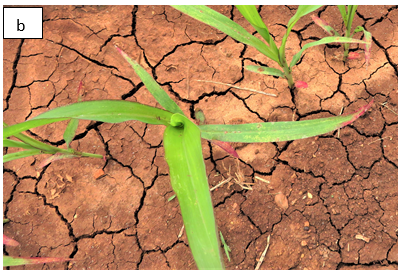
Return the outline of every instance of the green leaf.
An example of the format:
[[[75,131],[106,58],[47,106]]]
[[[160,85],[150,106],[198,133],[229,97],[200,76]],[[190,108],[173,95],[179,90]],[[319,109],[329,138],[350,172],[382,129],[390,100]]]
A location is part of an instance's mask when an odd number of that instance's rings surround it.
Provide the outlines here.
[[[323,134],[336,130],[355,121],[360,116],[373,104],[373,99],[369,104],[362,107],[355,113],[349,115],[345,115],[311,120],[283,122],[277,122],[257,123],[234,125],[203,125],[199,126],[203,138],[210,140],[218,140],[228,142],[242,142],[246,143],[265,142],[273,142],[286,141],[306,138]]]
[[[13,153],[7,154],[3,156],[3,163],[5,163],[9,161],[18,159],[30,156],[42,154],[42,150],[32,149],[30,150],[25,150]]]
[[[346,8],[345,5],[337,5],[338,8],[342,16],[345,27],[347,24],[348,19],[347,18]]]
[[[118,100],[102,100],[98,101],[88,101],[75,103],[50,110],[37,116],[31,120],[41,119],[58,118],[64,117],[98,121],[109,123],[118,123],[131,120],[136,120],[151,124],[160,124],[167,125],[171,119],[172,113],[157,108],[133,102]]]
[[[196,108],[195,113],[195,118],[197,122],[201,125],[205,124],[205,120],[206,120],[205,116],[203,112],[200,108]]]
[[[74,259],[62,258],[56,258],[42,257],[44,258],[38,257],[17,257],[7,256],[3,255],[3,267],[12,266],[24,265],[31,264],[40,264],[56,262],[61,262],[70,261]]]
[[[351,29],[352,25],[356,10],[358,6],[359,5],[348,5],[347,23],[345,26],[346,28],[346,33],[348,36],[346,37],[349,37],[350,32],[351,34]]]
[[[300,18],[314,11],[320,7],[322,6],[320,5],[300,5],[297,10],[297,11],[293,17],[288,22],[286,34],[283,36],[282,43],[279,49],[279,55],[280,60],[285,60],[285,49],[287,40],[290,33],[293,27],[298,21]]]
[[[69,146],[75,135],[76,131],[78,127],[79,121],[78,119],[71,119],[67,126],[65,131],[63,137],[66,143],[67,148],[69,148]]]
[[[168,125],[171,119],[172,113],[156,108],[140,104],[135,102],[112,100],[101,100],[99,101],[88,101],[75,103],[53,109],[39,115],[28,121],[4,128],[3,133],[3,139],[29,129],[43,125],[72,118],[87,120],[92,120],[110,123],[118,123],[131,120],[137,120],[146,123],[153,124]]]
[[[5,139],[3,139],[3,147],[17,147],[27,149],[36,149],[36,148],[31,146],[31,145],[21,142],[13,140]]]
[[[229,253],[230,251],[231,253],[231,251],[230,247],[226,244],[225,240],[221,232],[221,231],[219,232],[220,236],[221,242],[223,245],[224,250],[226,254],[228,260],[230,263],[231,259]]]
[[[14,257],[8,256],[3,255],[3,267],[12,266],[16,266],[21,265],[28,264],[29,261],[27,259],[23,258]]]
[[[196,264],[199,269],[224,269],[224,265],[222,259],[218,240],[213,208],[209,188],[202,151],[200,135],[200,131],[198,127],[183,115],[179,114],[173,114],[171,124],[165,129],[163,142],[164,142],[165,157],[168,164],[172,187],[178,199],[185,228],[190,247]]]
[[[15,135],[23,131],[29,130],[29,129],[33,128],[52,123],[65,120],[68,120],[68,118],[55,118],[51,119],[31,120],[28,121],[13,125],[7,127],[3,129],[3,139],[7,138],[13,135]]]
[[[310,47],[324,44],[333,43],[355,43],[366,44],[367,42],[356,39],[345,37],[325,37],[318,41],[312,42],[304,45],[300,51],[295,55],[294,56],[290,64],[290,68],[292,68],[299,60],[300,59],[303,52]]]
[[[245,68],[250,71],[262,74],[275,76],[282,77],[284,78],[285,76],[284,72],[281,71],[281,70],[274,68],[267,67],[254,65],[247,65]]]
[[[54,154],[59,152],[62,153],[66,154],[73,153],[78,156],[92,157],[99,158],[103,158],[103,155],[81,152],[68,150],[52,146],[41,142],[32,138],[21,133],[17,133],[12,136],[14,136],[29,146],[29,149],[37,149],[41,150],[44,154]],[[8,125],[7,124],[3,122],[3,126],[8,127]],[[3,146],[4,144],[4,140],[9,140],[7,139],[3,139]]]
[[[170,197],[169,197],[167,201],[169,202],[173,200],[175,197],[176,199],[176,195],[175,194],[173,195]]]
[[[126,60],[132,67],[136,73],[138,75],[154,98],[159,102],[162,107],[169,111],[173,113],[178,113],[185,115],[180,108],[158,84],[151,75],[149,75],[145,69],[141,67],[138,63],[132,60],[127,54],[117,47],[116,48],[119,52]]]
[[[230,36],[234,39],[238,41],[251,46],[255,48],[260,52],[268,57],[278,63],[279,61],[278,57],[277,50],[272,47],[268,47],[265,43],[256,37],[250,34],[243,28],[238,24],[227,17],[205,6],[187,5],[173,5],[172,7],[206,24],[216,28],[226,34]]]
[[[276,45],[261,17],[256,8],[254,5],[236,5],[237,8],[240,12],[248,21],[258,32],[266,41],[276,54],[278,54],[278,50]]]

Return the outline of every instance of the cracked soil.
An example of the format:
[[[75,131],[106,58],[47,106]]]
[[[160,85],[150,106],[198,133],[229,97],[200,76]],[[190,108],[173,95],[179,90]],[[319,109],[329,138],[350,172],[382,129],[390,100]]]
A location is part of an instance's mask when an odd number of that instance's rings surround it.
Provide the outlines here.
[[[397,269],[398,265],[398,115],[398,6],[359,6],[352,27],[363,25],[373,36],[370,65],[366,68],[362,48],[352,44],[352,51],[360,52],[360,58],[343,62],[340,58],[342,47],[334,44],[309,48],[293,70],[294,80],[307,81],[309,88],[289,90],[286,80],[245,71],[243,67],[249,63],[277,67],[273,62],[252,48],[237,42],[215,29],[194,20],[167,6],[44,6],[43,39],[3,40],[3,120],[9,124],[22,122],[47,110],[75,102],[80,80],[84,83],[83,100],[122,99],[159,107],[135,73],[115,49],[116,44],[146,69],[179,105],[188,117],[194,118],[196,108],[204,111],[207,123],[241,123],[314,119],[353,112],[373,98],[376,102],[364,116],[345,128],[322,136],[289,142],[249,144],[233,144],[240,157],[238,161],[207,141],[202,142],[207,174],[211,188],[230,176],[244,183],[254,183],[251,190],[243,189],[234,179],[213,191],[212,198],[218,226],[231,250],[231,262],[224,256],[227,269],[254,269],[266,245],[267,237],[271,236],[269,249],[260,269]],[[178,238],[183,223],[177,199],[167,202],[173,194],[164,157],[162,138],[164,127],[144,124],[136,121],[118,124],[81,121],[72,147],[81,151],[106,155],[108,160],[84,158],[57,161],[41,169],[38,165],[49,156],[30,157],[5,163],[3,173],[3,213],[11,222],[3,226],[5,234],[19,242],[20,246],[3,248],[3,255],[74,258],[72,262],[14,267],[10,269],[196,269],[185,234]],[[295,26],[287,43],[288,61],[305,44],[319,39],[327,35],[306,15]],[[258,10],[279,46],[288,22],[297,6],[262,6]],[[64,147],[63,132],[67,123],[60,122],[31,130],[28,134],[49,144]],[[336,6],[325,6],[314,12],[338,30],[342,31],[342,20]],[[213,6],[216,10],[232,18],[252,33],[253,29],[233,6]],[[273,97],[196,80],[215,81],[277,94]],[[274,200],[279,191],[287,197],[288,208],[281,208]],[[97,179],[93,175],[102,168],[106,175]]]

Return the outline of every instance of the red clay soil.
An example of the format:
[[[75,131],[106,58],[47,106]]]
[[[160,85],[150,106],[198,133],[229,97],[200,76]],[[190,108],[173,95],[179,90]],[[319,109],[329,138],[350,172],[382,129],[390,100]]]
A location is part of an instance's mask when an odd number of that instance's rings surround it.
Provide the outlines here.
[[[352,27],[363,25],[373,36],[370,65],[366,69],[363,49],[353,44],[351,50],[360,54],[359,59],[342,62],[342,46],[334,44],[307,49],[293,71],[294,79],[308,82],[309,88],[290,90],[286,80],[245,71],[244,65],[255,64],[277,67],[273,62],[252,48],[237,42],[215,29],[194,20],[167,6],[44,6],[43,39],[4,40],[3,119],[8,124],[19,123],[50,109],[76,102],[79,82],[84,82],[83,100],[120,99],[159,106],[127,63],[113,47],[117,45],[147,69],[191,119],[198,107],[203,111],[208,123],[239,123],[305,120],[353,112],[374,98],[376,102],[364,116],[341,130],[317,137],[288,142],[249,144],[233,144],[241,159],[235,159],[203,139],[203,153],[211,188],[231,175],[233,180],[211,192],[218,226],[231,250],[231,262],[224,256],[227,269],[254,269],[270,237],[270,246],[260,269],[398,269],[398,115],[398,6],[359,6]],[[81,151],[106,155],[108,160],[85,158],[57,161],[40,169],[40,163],[49,156],[30,157],[5,163],[3,173],[3,213],[11,222],[3,226],[5,234],[19,242],[20,246],[3,248],[3,255],[74,258],[71,262],[13,267],[9,269],[196,269],[185,234],[178,238],[183,223],[177,200],[167,201],[173,194],[164,157],[162,138],[164,127],[134,122],[115,124],[81,121],[72,147]],[[321,39],[327,35],[307,15],[295,25],[287,44],[288,61],[304,44]],[[288,21],[296,11],[297,6],[261,6],[259,10],[277,44],[281,43]],[[66,124],[62,122],[32,129],[28,134],[51,145],[64,147],[63,134]],[[341,32],[343,23],[336,6],[325,6],[314,12]],[[232,18],[252,33],[253,29],[233,6],[215,6],[214,9]],[[197,80],[215,81],[276,94],[272,97]],[[285,197],[288,208],[274,200],[280,191]],[[106,175],[97,179],[93,176],[102,168]],[[253,182],[250,190],[241,187]]]

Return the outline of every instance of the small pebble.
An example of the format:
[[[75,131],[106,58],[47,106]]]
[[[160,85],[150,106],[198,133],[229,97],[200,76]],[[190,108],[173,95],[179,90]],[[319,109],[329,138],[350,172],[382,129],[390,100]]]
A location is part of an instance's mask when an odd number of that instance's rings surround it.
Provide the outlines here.
[[[307,231],[309,230],[309,227],[310,225],[308,221],[305,221],[304,224],[304,230]]]

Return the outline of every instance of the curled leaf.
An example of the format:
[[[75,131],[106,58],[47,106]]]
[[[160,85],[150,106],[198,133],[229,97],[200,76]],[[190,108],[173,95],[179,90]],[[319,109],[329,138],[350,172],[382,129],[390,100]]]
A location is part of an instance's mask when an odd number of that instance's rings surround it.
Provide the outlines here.
[[[302,81],[296,81],[295,83],[295,87],[298,88],[307,88],[308,86],[308,84],[306,82]]]

